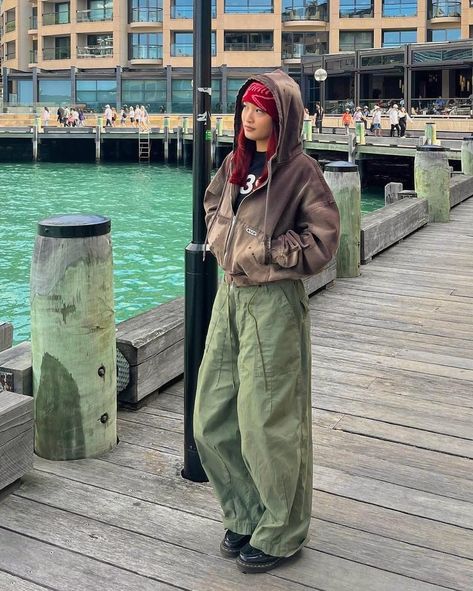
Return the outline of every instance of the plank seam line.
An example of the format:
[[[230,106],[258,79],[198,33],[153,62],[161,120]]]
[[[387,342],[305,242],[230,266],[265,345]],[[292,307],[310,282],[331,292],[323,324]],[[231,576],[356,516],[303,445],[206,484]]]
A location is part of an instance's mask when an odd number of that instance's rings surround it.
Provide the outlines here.
[[[342,413],[347,416],[363,419],[394,426],[398,426],[407,429],[429,433],[436,435],[440,435],[465,442],[470,442],[472,439],[438,432],[418,427],[413,427],[399,423],[389,422],[391,421],[385,421],[378,419],[368,418],[364,416],[346,412]],[[390,441],[383,437],[376,437],[373,435],[358,433],[355,431],[351,431],[347,429],[340,428],[336,430],[340,430],[368,437]],[[357,402],[364,402],[359,400],[342,398],[334,396],[333,398],[336,398],[341,401],[346,400]],[[438,453],[444,453],[450,455],[458,456],[460,454],[454,454],[450,452],[445,452],[443,451]],[[431,449],[411,444],[404,444],[414,447],[419,447],[425,449]],[[317,406],[313,406],[312,409],[327,410]],[[471,460],[472,458],[465,456],[460,456]],[[334,410],[329,412],[335,412]],[[397,443],[403,443],[402,441]]]
[[[473,563],[473,559],[468,556],[462,556],[448,552],[436,549],[429,546],[411,542],[408,542],[400,538],[392,537],[392,535],[383,535],[375,533],[370,530],[364,529],[361,527],[355,527],[338,522],[330,519],[326,519],[313,515],[312,516],[313,519],[340,526],[356,531],[362,532],[384,539],[390,540],[404,544],[407,546],[412,546],[418,548],[425,549],[433,552],[467,560]],[[341,495],[333,494],[333,496],[339,497]],[[431,521],[435,521],[428,518],[422,518]],[[390,511],[399,512],[391,508]],[[454,525],[453,525],[450,527],[459,527]],[[365,503],[374,506],[370,503]],[[314,549],[318,548],[313,547]]]
[[[281,574],[277,574],[277,570],[276,572],[271,572],[267,573],[270,577],[287,582],[291,583],[292,585],[296,584],[299,588],[299,586],[303,589],[309,589],[313,591],[324,591],[326,590],[314,587],[310,583],[294,581],[294,580],[287,577],[282,576]],[[286,564],[285,560],[282,564]],[[288,560],[289,560],[293,557],[289,557]],[[298,563],[294,560],[295,564]]]
[[[438,450],[425,446],[416,445],[411,443],[407,443],[403,441],[398,441],[394,439],[390,439],[386,437],[367,434],[348,429],[339,428],[337,430],[359,436],[366,437],[401,445],[405,445],[417,449],[424,450],[450,456],[457,458],[465,459],[470,461],[473,459],[469,456],[461,455],[460,453],[456,453]],[[383,422],[381,421],[374,421],[377,422]],[[374,420],[373,418],[368,420]]]
[[[3,525],[0,525],[0,529],[7,531],[16,535],[20,535],[24,537],[58,549],[65,552],[69,552],[72,554],[82,557],[86,557],[95,562],[107,565],[122,571],[130,573],[136,576],[142,577],[142,578],[158,582],[171,587],[180,591],[194,591],[186,587],[180,587],[170,582],[160,579],[156,577],[142,574],[134,570],[125,567],[119,566],[109,561],[98,559],[93,556],[81,553],[78,551],[64,547],[54,543],[46,541],[31,535],[17,532],[17,531]]]
[[[184,437],[184,433],[179,431],[174,430],[164,427],[152,425],[144,423],[142,423],[138,420],[133,420],[128,418],[124,418],[120,416],[117,416],[118,420],[127,423],[134,424],[138,424],[145,427],[149,427],[153,429],[158,429],[158,430],[167,432],[172,433],[178,433],[182,435],[182,437]],[[152,414],[150,413],[143,413],[146,414]],[[160,416],[158,415],[151,415],[154,416]],[[140,446],[143,447],[147,447],[145,446]]]
[[[397,572],[396,571],[371,565],[354,559],[350,559],[331,552],[326,551],[316,550],[322,554],[324,554],[338,558],[357,564],[377,570],[383,572],[387,572],[412,581],[416,581],[425,582],[426,584],[435,585],[439,589],[444,589],[448,591],[466,591],[460,588],[454,587],[448,587],[434,583],[425,579],[420,579]]]
[[[88,483],[81,480],[62,475],[60,476],[55,473],[41,468],[35,467],[34,469],[40,472],[48,474],[58,478],[82,484],[86,486],[90,486],[97,489],[135,499],[155,505],[160,506],[182,512],[183,514],[196,515],[195,513],[165,504],[161,502],[156,502],[119,491]],[[170,483],[175,483],[174,480],[164,477],[162,479]],[[155,474],[136,469],[136,471],[156,476]],[[214,520],[213,518],[201,515],[197,515],[200,517],[204,517],[219,522],[219,520]]]
[[[395,511],[404,515],[414,516],[421,519],[450,526],[469,531],[472,531],[472,528],[462,526],[430,517],[428,517],[411,512],[400,510],[402,509],[394,509],[386,505],[370,502],[359,498],[353,497],[346,495],[333,493],[331,490],[315,486],[314,489],[319,491],[330,495],[335,494],[335,496],[348,499],[353,501],[360,502],[373,506],[382,508],[387,509],[391,511]],[[401,485],[394,485],[401,488]]]
[[[145,445],[137,443],[132,443],[135,445],[143,449],[163,450],[170,455],[177,455],[180,453],[174,449],[163,445],[158,448],[156,447],[152,447],[149,445]],[[123,441],[127,443],[131,442],[126,439],[126,435],[122,437],[120,433],[118,433],[120,441]],[[145,425],[145,426],[156,430],[160,430],[160,428],[149,426],[151,425]],[[129,421],[132,424],[137,424],[139,423]],[[174,433],[175,432],[165,430],[170,433]]]
[[[0,567],[0,572],[4,572],[14,577],[31,583],[39,587],[40,588],[45,589],[49,591],[60,591],[62,590],[54,587],[50,587],[49,585],[44,585],[35,581],[34,580],[24,576],[20,575],[17,574],[2,567],[1,569]]]

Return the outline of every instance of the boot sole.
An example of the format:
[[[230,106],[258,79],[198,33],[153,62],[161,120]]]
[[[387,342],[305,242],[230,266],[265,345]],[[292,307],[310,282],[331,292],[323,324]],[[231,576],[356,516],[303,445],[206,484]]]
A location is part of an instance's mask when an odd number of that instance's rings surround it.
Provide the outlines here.
[[[282,557],[278,557],[274,560],[270,562],[263,564],[249,564],[243,561],[238,557],[236,560],[236,565],[239,571],[246,574],[251,574],[264,573],[269,571],[273,569],[285,559]]]

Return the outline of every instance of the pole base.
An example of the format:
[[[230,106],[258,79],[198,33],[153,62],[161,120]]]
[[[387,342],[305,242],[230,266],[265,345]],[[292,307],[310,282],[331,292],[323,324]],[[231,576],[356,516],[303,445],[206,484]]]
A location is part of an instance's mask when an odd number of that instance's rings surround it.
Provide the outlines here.
[[[184,469],[181,470],[181,476],[185,479],[195,482],[208,482],[208,478],[201,464],[199,456],[197,450],[185,449],[186,455],[186,460]]]

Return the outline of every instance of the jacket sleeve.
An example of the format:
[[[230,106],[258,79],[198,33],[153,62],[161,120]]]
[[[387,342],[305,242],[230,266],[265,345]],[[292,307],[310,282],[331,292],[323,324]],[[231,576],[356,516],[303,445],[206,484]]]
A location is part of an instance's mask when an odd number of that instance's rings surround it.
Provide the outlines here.
[[[299,195],[299,206],[295,222],[295,227],[271,241],[270,262],[275,263],[285,268],[289,268],[302,275],[312,275],[317,273],[332,259],[338,248],[340,225],[339,212],[332,194],[321,173],[316,171],[317,178],[313,178],[306,182]]]
[[[208,186],[205,193],[204,198],[205,220],[207,228],[209,228],[212,222],[212,220],[219,206],[225,186],[230,162],[231,158],[231,154],[227,155],[227,156],[214,177]]]

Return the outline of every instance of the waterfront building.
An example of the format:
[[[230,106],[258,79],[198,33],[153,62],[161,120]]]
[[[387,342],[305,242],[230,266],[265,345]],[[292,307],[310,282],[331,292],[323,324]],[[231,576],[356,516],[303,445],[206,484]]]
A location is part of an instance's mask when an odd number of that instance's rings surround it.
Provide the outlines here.
[[[460,112],[467,106],[461,102],[472,94],[472,64],[473,0],[238,0],[212,0],[212,54],[213,82],[212,109],[215,113],[232,111],[236,91],[244,79],[253,74],[282,66],[300,83],[305,101],[312,109],[314,101],[321,99],[329,111],[338,112],[347,103],[400,100],[427,112],[437,99],[453,106]],[[39,105],[78,104],[89,110],[100,110],[107,103],[115,105],[146,104],[150,112],[192,112],[192,30],[193,0],[2,0],[0,7],[3,109],[34,108]],[[324,66],[330,76],[324,84],[313,81],[313,70]]]

